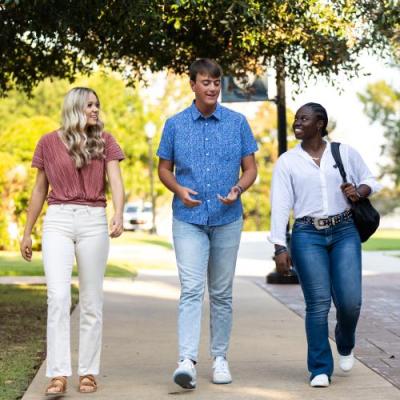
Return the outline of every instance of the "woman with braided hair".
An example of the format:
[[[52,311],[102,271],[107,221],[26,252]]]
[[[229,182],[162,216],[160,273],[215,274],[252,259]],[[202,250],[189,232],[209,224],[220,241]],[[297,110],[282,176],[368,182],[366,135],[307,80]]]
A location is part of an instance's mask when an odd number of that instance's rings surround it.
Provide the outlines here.
[[[328,387],[333,371],[333,358],[329,342],[328,315],[332,299],[336,307],[337,322],[335,332],[336,344],[339,355],[339,367],[346,372],[350,371],[354,362],[353,350],[355,343],[355,333],[361,306],[361,244],[359,235],[352,218],[349,200],[355,202],[377,190],[379,186],[357,151],[349,146],[341,144],[340,152],[350,183],[343,184],[342,179],[331,152],[331,144],[323,138],[327,135],[328,116],[325,108],[316,103],[306,103],[296,113],[293,125],[295,137],[302,142],[296,147],[280,156],[274,169],[271,196],[272,220],[270,241],[275,245],[275,261],[278,272],[285,274],[289,271],[292,261],[298,274],[306,304],[306,330],[308,346],[308,368],[310,372],[310,386],[315,387]],[[285,234],[290,212],[293,208],[295,220],[292,233],[290,257],[286,246]]]

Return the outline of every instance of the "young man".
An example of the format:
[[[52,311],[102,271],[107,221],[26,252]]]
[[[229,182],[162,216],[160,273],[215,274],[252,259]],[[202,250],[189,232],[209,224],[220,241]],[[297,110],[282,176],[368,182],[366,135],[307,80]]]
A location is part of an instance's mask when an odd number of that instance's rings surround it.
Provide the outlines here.
[[[243,221],[240,195],[252,185],[258,174],[254,156],[257,145],[245,117],[218,104],[222,72],[221,68],[215,61],[208,59],[199,59],[190,66],[190,84],[196,98],[191,106],[166,121],[157,155],[160,159],[158,170],[159,176],[164,185],[175,194],[173,202],[173,237],[181,288],[178,323],[179,339],[179,363],[172,379],[183,388],[193,389],[196,385],[196,374],[195,365],[198,359],[202,306],[206,281],[208,280],[210,303],[211,354],[214,359],[213,368],[213,383],[226,384],[232,381],[226,357],[232,325],[232,286]]]

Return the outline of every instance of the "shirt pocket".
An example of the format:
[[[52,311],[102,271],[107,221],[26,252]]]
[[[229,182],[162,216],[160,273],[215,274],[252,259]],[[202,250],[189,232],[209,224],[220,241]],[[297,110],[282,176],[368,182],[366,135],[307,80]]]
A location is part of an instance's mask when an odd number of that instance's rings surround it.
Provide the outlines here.
[[[219,161],[224,162],[240,162],[241,158],[241,145],[240,140],[232,140],[233,138],[228,139],[230,140],[223,140],[218,143],[217,153]]]
[[[196,162],[196,154],[198,157],[199,150],[196,151],[197,143],[189,139],[179,141],[175,143],[174,148],[174,162],[177,167],[185,170],[190,169],[192,165]]]

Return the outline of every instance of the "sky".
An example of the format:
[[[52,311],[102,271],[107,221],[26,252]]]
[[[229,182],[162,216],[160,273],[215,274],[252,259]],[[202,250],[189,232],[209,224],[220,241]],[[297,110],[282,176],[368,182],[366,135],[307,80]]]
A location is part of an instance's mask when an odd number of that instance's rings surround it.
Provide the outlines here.
[[[384,159],[381,155],[381,146],[384,142],[383,129],[378,123],[372,124],[364,113],[362,104],[357,97],[357,93],[365,91],[368,84],[381,80],[385,80],[390,84],[399,86],[400,78],[400,68],[390,68],[381,60],[369,56],[365,56],[360,59],[363,74],[370,75],[351,79],[339,78],[339,85],[342,90],[341,92],[322,80],[315,84],[311,84],[298,95],[293,95],[293,85],[286,83],[286,93],[287,107],[295,111],[302,105],[310,101],[322,104],[327,110],[329,118],[336,122],[336,128],[329,136],[333,140],[349,144],[360,152],[370,169],[376,176],[379,172],[379,165]],[[248,116],[252,115],[257,107],[257,103],[250,103],[244,107],[242,102],[235,104],[225,104],[228,106],[242,112]],[[269,96],[274,97],[276,92],[273,79],[269,83]],[[384,185],[390,185],[390,181],[384,181]],[[288,127],[288,135],[292,128]]]

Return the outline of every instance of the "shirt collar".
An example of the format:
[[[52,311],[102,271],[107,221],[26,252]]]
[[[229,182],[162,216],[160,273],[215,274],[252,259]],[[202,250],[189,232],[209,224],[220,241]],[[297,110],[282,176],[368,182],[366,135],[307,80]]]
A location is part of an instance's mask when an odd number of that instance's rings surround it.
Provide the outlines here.
[[[301,153],[306,153],[301,146],[301,142],[300,142],[292,149],[295,151]],[[330,150],[330,142],[324,139],[322,140],[326,143],[326,147],[324,151]]]
[[[299,143],[292,149],[296,152],[301,156],[307,160],[313,162],[314,165],[316,165],[312,160],[310,156],[307,153],[301,146],[301,143]],[[326,140],[323,141],[326,143],[326,147],[321,157],[322,160],[322,156],[326,153],[328,154],[331,152],[330,147],[330,143]]]
[[[191,107],[190,106],[191,113],[193,120],[196,120],[200,118],[200,117],[204,118],[201,113],[198,109],[195,104],[195,101],[193,101]],[[218,120],[221,120],[222,114],[222,109],[219,103],[217,103],[215,111],[208,117],[206,118],[212,118],[212,117]]]

